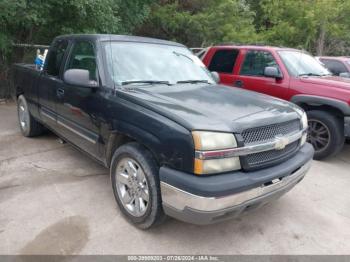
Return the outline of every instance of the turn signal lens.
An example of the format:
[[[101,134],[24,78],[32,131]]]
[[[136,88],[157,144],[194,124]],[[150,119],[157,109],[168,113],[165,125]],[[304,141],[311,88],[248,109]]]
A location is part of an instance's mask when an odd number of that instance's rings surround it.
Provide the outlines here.
[[[307,132],[303,133],[303,134],[301,138],[300,144],[301,146],[305,144],[307,140]]]
[[[239,157],[232,157],[230,158],[215,159],[205,160],[195,159],[194,168],[194,173],[198,175],[209,174],[219,173],[242,169],[241,168]]]
[[[307,115],[304,111],[301,119],[302,128],[305,129],[309,128],[308,127],[308,120]]]

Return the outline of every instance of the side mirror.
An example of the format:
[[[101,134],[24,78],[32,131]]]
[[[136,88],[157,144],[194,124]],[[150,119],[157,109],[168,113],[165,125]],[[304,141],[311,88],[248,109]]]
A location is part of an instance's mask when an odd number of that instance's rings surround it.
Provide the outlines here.
[[[350,78],[350,73],[348,72],[343,72],[339,74],[340,77],[349,78]]]
[[[214,71],[212,71],[211,74],[215,82],[218,83],[220,82],[220,77],[218,73]]]
[[[282,77],[281,76],[277,68],[275,67],[265,67],[264,70],[264,76],[269,77],[270,77],[278,79]]]
[[[88,70],[80,69],[70,69],[64,72],[63,78],[64,82],[65,82],[71,85],[74,85],[82,87],[97,87],[97,82],[93,80],[90,80],[90,75]]]

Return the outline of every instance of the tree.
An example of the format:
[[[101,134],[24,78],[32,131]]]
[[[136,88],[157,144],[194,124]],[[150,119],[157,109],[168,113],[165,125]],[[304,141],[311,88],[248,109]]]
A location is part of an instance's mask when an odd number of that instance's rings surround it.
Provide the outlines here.
[[[152,11],[150,17],[146,21],[136,32],[143,35],[173,40],[183,43],[189,46],[205,46],[221,42],[234,42],[238,43],[245,42],[255,42],[259,40],[253,25],[254,13],[250,11],[244,0],[209,0],[205,1],[197,0],[188,1],[184,0],[169,0],[167,1],[163,0],[152,6]]]
[[[22,48],[17,48],[15,53],[13,48],[12,43],[30,43],[49,44],[55,36],[63,34],[80,33],[116,33],[127,34],[131,33],[135,26],[143,22],[149,12],[149,5],[155,1],[151,0],[135,0],[131,1],[123,0],[10,0],[0,0],[0,82],[6,80],[6,72],[9,65],[13,62],[22,62],[26,51]],[[35,52],[32,52],[33,60]]]
[[[265,41],[274,45],[280,45],[301,48],[303,48],[318,55],[322,55],[326,53],[341,54],[346,50],[343,50],[349,42],[350,16],[350,2],[347,0],[288,0],[281,1],[277,0],[262,0],[258,1],[250,0],[249,2],[250,8],[260,15],[255,20],[255,26],[261,36]]]
[[[0,0],[0,22],[2,26],[0,33],[0,51],[3,58],[12,52],[11,46],[12,42],[49,44],[54,37],[61,34],[80,33],[130,33],[134,26],[142,22],[149,12],[148,5],[153,1],[149,0],[144,1],[138,0],[133,1],[117,0],[59,0],[13,0],[15,1]],[[137,15],[131,15],[131,14],[137,10]]]

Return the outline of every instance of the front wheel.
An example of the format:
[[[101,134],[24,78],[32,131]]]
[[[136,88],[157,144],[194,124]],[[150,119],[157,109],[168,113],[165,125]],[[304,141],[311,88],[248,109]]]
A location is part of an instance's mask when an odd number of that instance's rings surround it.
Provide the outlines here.
[[[341,150],[344,144],[345,139],[344,134],[344,125],[341,119],[334,115],[330,113],[323,111],[317,110],[307,111],[309,128],[308,131],[308,142],[312,144],[315,150],[314,159],[318,160],[335,155]]]
[[[117,149],[113,156],[111,166],[111,177],[114,195],[120,209],[124,215],[133,224],[142,229],[147,229],[161,223],[165,217],[162,206],[158,173],[159,169],[151,153],[144,147],[136,143],[129,143]]]

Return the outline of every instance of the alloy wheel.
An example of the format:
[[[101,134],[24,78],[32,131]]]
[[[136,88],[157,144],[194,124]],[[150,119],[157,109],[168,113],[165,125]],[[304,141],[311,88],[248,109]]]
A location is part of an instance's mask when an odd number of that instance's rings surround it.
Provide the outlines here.
[[[18,110],[18,115],[21,129],[25,132],[26,132],[29,127],[29,113],[26,104],[21,100],[19,101]]]
[[[316,152],[320,152],[327,148],[330,142],[331,138],[330,131],[328,127],[322,122],[318,120],[313,119],[309,119],[308,124],[309,128],[308,129],[308,137],[307,141],[312,144]]]
[[[150,201],[148,184],[144,173],[142,169],[138,163],[134,160],[130,158],[124,158],[119,161],[116,170],[115,178],[116,184],[117,192],[120,199],[124,208],[132,215],[136,217],[142,217],[146,212]]]

